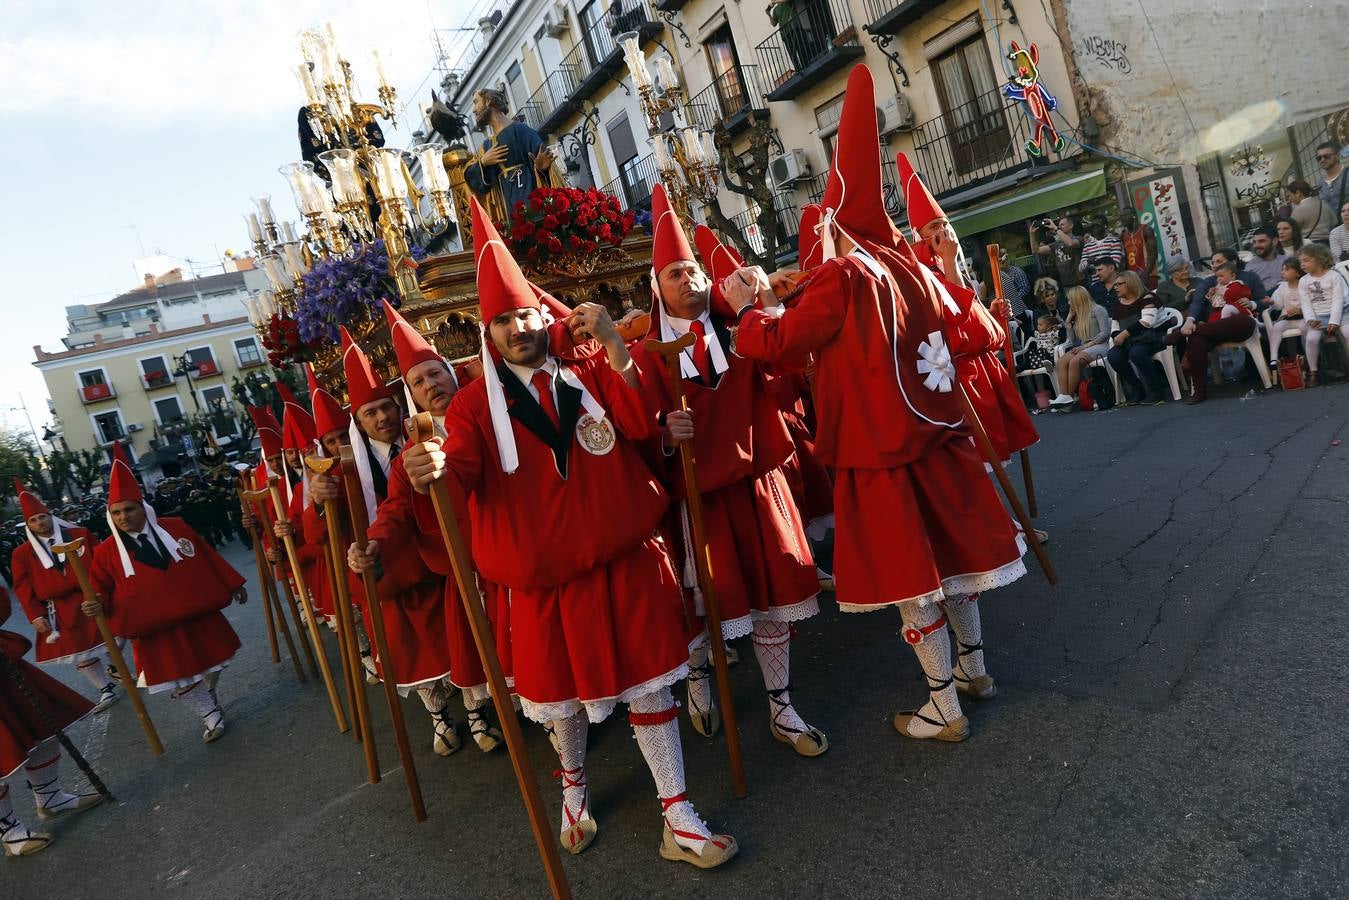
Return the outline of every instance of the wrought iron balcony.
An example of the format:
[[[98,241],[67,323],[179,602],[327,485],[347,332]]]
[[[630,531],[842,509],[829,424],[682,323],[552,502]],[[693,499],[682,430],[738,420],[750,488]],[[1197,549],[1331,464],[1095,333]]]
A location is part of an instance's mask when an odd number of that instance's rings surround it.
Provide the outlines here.
[[[917,126],[913,133],[916,155],[915,162],[932,192],[941,195],[1045,162],[1028,150],[1028,143],[1035,133],[1035,124],[1020,108],[1019,102],[1006,98],[998,87]],[[1066,156],[1082,152],[1076,144],[1068,144]],[[1050,152],[1051,137],[1044,137],[1044,151]]]
[[[882,191],[886,212],[893,219],[897,219],[904,211],[903,196],[900,190],[895,160],[891,149],[881,144]],[[809,180],[803,183],[808,203],[821,203],[829,173],[825,171],[814,176]]]
[[[658,0],[655,4],[655,8],[663,12],[675,13],[680,10],[687,4],[688,0]]]
[[[722,124],[731,134],[737,134],[749,124],[752,118],[767,118],[769,114],[763,99],[764,91],[757,66],[749,65],[730,69],[719,76],[706,88],[694,96],[687,104],[689,118],[700,130],[710,131]]]
[[[141,374],[141,380],[146,390],[154,389],[169,386],[174,384],[174,379],[172,374],[165,370],[156,370]]]
[[[571,99],[576,92],[579,82],[575,68],[564,60],[558,67],[549,73],[540,87],[529,99],[522,108],[526,123],[543,135],[553,135],[560,125],[579,108],[580,103]],[[574,54],[569,54],[569,60]]]
[[[662,33],[664,26],[646,0],[614,0],[609,9],[589,28],[583,31],[576,45],[561,62],[557,71],[567,73],[562,80],[570,82],[570,88],[558,110],[551,112],[553,118],[541,117],[540,122],[550,122],[555,127],[561,124],[612,77],[622,72],[625,66],[623,51],[616,41],[617,36],[629,32],[638,33],[640,42],[644,45]]]
[[[650,208],[651,196],[654,186],[659,179],[659,173],[655,164],[654,153],[624,164],[618,177],[603,186],[601,190],[618,198],[625,209],[637,210]]]
[[[865,0],[864,6],[868,22],[865,28],[871,35],[893,35],[944,3],[947,0]]]
[[[779,243],[777,256],[781,259],[794,257],[797,251],[800,216],[792,196],[785,193],[779,193],[774,196],[774,203],[779,234]],[[764,238],[757,221],[758,217],[754,212],[747,210],[729,218],[758,255],[762,255],[766,249]]]
[[[782,101],[792,99],[852,61],[862,57],[863,51],[847,0],[785,0],[771,9],[779,29],[755,48],[760,63],[769,101]]]

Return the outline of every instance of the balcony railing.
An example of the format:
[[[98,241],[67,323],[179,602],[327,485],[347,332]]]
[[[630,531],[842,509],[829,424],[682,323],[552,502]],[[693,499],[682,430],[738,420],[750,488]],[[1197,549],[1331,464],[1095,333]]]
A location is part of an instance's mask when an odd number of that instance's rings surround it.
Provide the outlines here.
[[[140,376],[143,386],[148,390],[169,386],[174,383],[174,378],[169,372],[162,370],[155,371],[144,373]]]
[[[554,134],[561,123],[579,107],[579,102],[570,99],[580,84],[575,66],[565,61],[549,73],[540,87],[529,99],[522,109],[527,123],[542,135]],[[569,59],[576,54],[569,54]]]
[[[898,218],[904,211],[902,191],[900,191],[895,160],[889,149],[883,143],[881,147],[882,193],[887,214],[893,219]],[[825,171],[814,176],[809,180],[800,183],[807,198],[806,203],[821,203],[829,173]]]
[[[864,7],[867,17],[866,31],[874,35],[895,34],[907,25],[917,21],[930,11],[946,2],[946,0],[865,0]]]
[[[800,217],[792,196],[784,193],[775,194],[774,202],[779,233],[778,257],[789,257],[795,254],[798,240],[797,235]],[[757,221],[758,217],[756,213],[747,210],[729,218],[758,255],[762,255],[766,250],[765,240]]]
[[[576,45],[561,62],[557,71],[567,73],[563,80],[570,79],[571,85],[564,101],[550,114],[555,117],[554,127],[563,123],[571,113],[580,108],[583,101],[590,98],[612,77],[620,73],[625,67],[623,52],[615,37],[628,32],[636,32],[643,45],[663,32],[664,25],[646,0],[614,0],[609,9],[589,28],[583,31]],[[540,104],[540,123],[550,122]]]
[[[733,134],[743,129],[753,117],[767,117],[768,113],[763,97],[765,93],[757,65],[747,65],[733,68],[721,74],[706,88],[695,95],[688,103],[689,118],[702,131],[712,131],[718,125],[722,125]]]
[[[79,394],[83,404],[89,404],[115,398],[117,394],[115,387],[110,383],[103,383],[99,384],[87,385],[79,387]]]
[[[1034,133],[1033,121],[1019,108],[1020,104],[1005,97],[1000,88],[985,93],[917,126],[913,133],[918,165],[931,191],[939,195],[1036,164],[1041,161],[1027,150],[1027,143]],[[1070,152],[1078,152],[1076,145],[1069,144]]]
[[[863,54],[857,28],[853,22],[847,0],[790,0],[773,8],[779,29],[756,47],[770,102],[792,99]]]
[[[655,163],[654,153],[648,155],[624,166],[619,176],[604,186],[601,190],[618,198],[625,209],[644,209],[650,206],[652,192],[655,184],[660,179]]]

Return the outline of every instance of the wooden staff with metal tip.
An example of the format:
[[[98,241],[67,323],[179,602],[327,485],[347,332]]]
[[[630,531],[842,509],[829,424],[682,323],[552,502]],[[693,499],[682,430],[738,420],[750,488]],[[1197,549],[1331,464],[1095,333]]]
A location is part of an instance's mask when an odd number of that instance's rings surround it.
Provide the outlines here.
[[[153,753],[157,756],[162,755],[165,750],[140,694],[138,687],[113,633],[105,612],[101,610],[93,617],[103,640],[109,659],[114,665]],[[75,575],[86,602],[98,603],[89,575],[79,551],[85,545],[85,538],[76,538],[64,544],[52,545],[53,552],[63,554]]]
[[[685,500],[689,517],[698,577],[704,602],[704,608],[727,741],[734,795],[737,799],[747,797],[747,783],[722,630],[722,622],[702,512],[701,497],[697,486],[696,463],[692,441],[682,441],[679,446],[685,486]],[[696,339],[691,332],[672,342],[663,342],[652,339],[645,342],[647,350],[664,358],[671,396],[677,409],[688,413],[689,409],[683,390],[679,358],[685,349],[693,345]]]
[[[1022,447],[1019,454],[1030,518],[1038,518],[1038,508],[1031,465],[1028,450]],[[986,250],[989,258],[992,284],[995,298],[1006,299],[1003,293],[1000,269],[1000,248],[998,244],[988,244]],[[1010,375],[1014,381],[1017,377],[1017,372],[1011,335],[1010,316],[1007,323],[1003,323],[1006,333],[1004,348],[1005,362]]]
[[[261,543],[255,525],[249,524],[246,528],[254,554],[265,614],[272,664],[280,664],[279,647],[272,607],[268,599],[266,584],[270,576],[262,554]],[[236,488],[242,509],[251,520],[255,518],[249,508],[250,504],[243,497],[244,492],[248,490],[244,476],[240,474]]]
[[[316,654],[319,673],[324,683],[340,733],[346,733],[349,727],[336,687],[302,569],[293,535],[288,533],[283,539],[288,558],[300,597],[313,646]],[[277,484],[278,480],[274,475],[269,481],[268,488],[276,514],[278,523],[284,522],[289,527],[290,523]],[[315,660],[311,654],[311,663]]]
[[[444,543],[450,558],[460,598],[464,606],[483,667],[536,844],[542,860],[551,892],[559,900],[572,897],[557,847],[556,832],[552,830],[533,770],[530,766],[523,736],[502,670],[493,635],[475,578],[473,566],[444,480],[440,479],[430,485],[429,492]],[[423,412],[409,418],[406,425],[409,438],[418,443],[433,439],[434,431],[431,414]]]
[[[409,740],[401,702],[392,672],[392,660],[374,570],[368,568],[362,575],[376,652],[385,669],[385,675],[382,682],[415,819],[419,822],[426,821],[427,815],[418,775]],[[363,552],[368,543],[367,528],[368,513],[350,447],[343,446],[340,451],[341,469],[346,492],[348,510],[355,543]]]
[[[265,563],[266,575],[263,581],[264,602],[274,604],[276,620],[294,666],[297,679],[301,683],[305,683],[306,679],[303,667],[286,619],[279,593],[276,588],[271,564]],[[275,547],[275,538],[266,519],[261,504],[270,500],[267,490],[247,491],[240,493],[244,500],[252,505],[255,511],[255,517],[261,521]],[[255,542],[255,558],[261,558],[260,542]]]
[[[996,457],[996,452],[963,387],[953,375],[953,381],[962,403],[965,415],[971,426],[976,445],[992,470],[1018,521],[1022,527],[1023,533],[1043,571],[1049,584],[1057,585],[1057,577],[1052,564],[1032,525],[1031,520],[1005,471]]]
[[[350,686],[353,692],[353,714],[356,724],[357,738],[363,745],[369,783],[375,784],[380,782],[380,769],[373,734],[368,699],[362,680],[362,670],[355,638],[355,624],[345,572],[345,560],[340,549],[343,544],[339,511],[336,501],[323,501],[323,508],[328,536],[328,543],[335,567],[335,602],[338,616],[343,619],[348,637],[347,646],[348,660],[352,681]],[[305,461],[312,471],[341,477],[337,458],[310,458]],[[385,672],[386,680],[392,673]]]
[[[302,610],[292,586],[292,579],[286,577],[286,566],[290,565],[292,577],[297,588],[304,582],[302,574],[288,555],[284,564],[280,562],[274,564],[275,580],[281,582],[286,598],[286,606],[296,630],[298,642],[305,656],[310,672],[317,678],[320,674],[316,659],[310,644]],[[273,522],[264,515],[268,500],[275,502],[279,499],[279,476],[272,474],[268,476],[267,498],[261,501],[263,515],[262,519],[267,536],[272,540],[274,546],[281,546],[277,539]],[[277,521],[285,518],[285,508],[283,502],[277,517]]]

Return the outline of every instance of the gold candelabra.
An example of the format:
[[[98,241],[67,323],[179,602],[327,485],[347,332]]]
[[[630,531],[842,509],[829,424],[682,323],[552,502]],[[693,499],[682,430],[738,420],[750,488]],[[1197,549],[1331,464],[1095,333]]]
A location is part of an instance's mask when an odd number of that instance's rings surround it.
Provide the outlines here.
[[[657,74],[653,80],[637,33],[627,33],[618,37],[645,116],[658,174],[677,213],[687,228],[692,225],[692,205],[695,200],[705,206],[712,203],[718,195],[720,174],[718,154],[711,131],[701,131],[687,123],[685,97],[669,59],[663,55],[655,58]],[[662,119],[669,114],[672,124],[662,128]]]

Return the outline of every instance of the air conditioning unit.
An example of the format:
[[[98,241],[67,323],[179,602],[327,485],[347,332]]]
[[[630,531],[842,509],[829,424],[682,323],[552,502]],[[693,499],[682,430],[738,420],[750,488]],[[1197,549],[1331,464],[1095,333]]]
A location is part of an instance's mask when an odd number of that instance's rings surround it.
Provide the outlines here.
[[[544,31],[550,36],[555,38],[560,37],[570,31],[564,7],[555,7],[544,12],[542,24]]]
[[[809,161],[804,151],[800,149],[793,149],[771,160],[769,170],[770,177],[775,187],[784,188],[811,175]]]
[[[144,426],[139,423],[131,423],[127,425],[127,431],[132,433],[136,433],[142,431]]]

